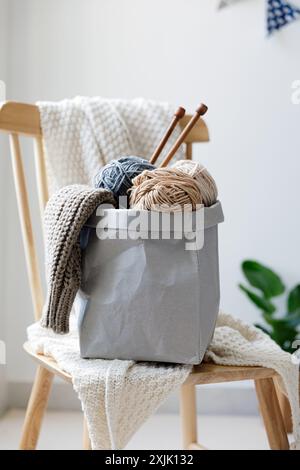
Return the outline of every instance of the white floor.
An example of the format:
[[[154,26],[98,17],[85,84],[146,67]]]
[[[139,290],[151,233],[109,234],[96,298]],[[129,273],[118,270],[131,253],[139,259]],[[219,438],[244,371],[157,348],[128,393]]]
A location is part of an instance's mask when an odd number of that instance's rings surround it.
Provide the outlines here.
[[[198,422],[199,440],[202,444],[211,449],[238,449],[252,450],[267,449],[268,447],[264,429],[261,420],[258,416],[209,416],[199,416]],[[82,414],[75,412],[61,412],[49,411],[46,416],[39,444],[39,449],[81,449],[82,424]],[[128,450],[151,449],[157,450],[172,449],[180,449],[180,427],[179,416],[172,414],[156,414],[150,418],[133,438],[127,447]],[[0,421],[0,450],[17,449],[24,414],[24,410],[10,410]]]

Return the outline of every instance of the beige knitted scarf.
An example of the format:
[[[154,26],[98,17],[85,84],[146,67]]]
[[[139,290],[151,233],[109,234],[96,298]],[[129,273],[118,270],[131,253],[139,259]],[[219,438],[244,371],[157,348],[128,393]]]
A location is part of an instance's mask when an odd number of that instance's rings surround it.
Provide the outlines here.
[[[111,192],[103,189],[96,189],[81,185],[71,185],[63,188],[55,193],[50,199],[46,207],[44,217],[44,223],[46,247],[46,260],[47,294],[46,300],[43,310],[41,322],[42,326],[53,329],[57,333],[69,333],[69,317],[76,294],[80,286],[81,278],[81,253],[79,239],[80,231],[87,220],[99,205],[104,203],[115,205],[115,201]]]

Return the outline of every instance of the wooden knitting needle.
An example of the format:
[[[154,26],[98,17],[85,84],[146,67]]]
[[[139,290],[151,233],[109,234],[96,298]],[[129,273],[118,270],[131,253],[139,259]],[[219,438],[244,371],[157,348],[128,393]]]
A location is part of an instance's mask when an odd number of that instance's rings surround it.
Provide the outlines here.
[[[164,136],[163,137],[158,146],[151,157],[150,162],[152,164],[154,164],[158,158],[166,144],[168,140],[175,128],[180,119],[182,119],[185,114],[185,110],[183,107],[179,107],[175,113],[172,121]]]
[[[160,167],[164,167],[168,165],[168,164],[188,135],[199,119],[202,116],[206,113],[208,109],[206,105],[202,104],[196,109],[195,113],[178,138],[161,164]]]

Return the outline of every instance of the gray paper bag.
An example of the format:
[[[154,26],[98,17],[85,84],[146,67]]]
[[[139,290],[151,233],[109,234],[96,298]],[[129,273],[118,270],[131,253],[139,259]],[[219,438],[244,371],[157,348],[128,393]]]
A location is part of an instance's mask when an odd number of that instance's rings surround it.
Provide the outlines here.
[[[218,224],[224,220],[221,205],[218,201],[215,205],[190,213],[191,230],[188,234],[175,223],[174,214],[170,214],[170,225],[167,231],[161,223],[156,230],[150,232],[145,224],[135,225],[136,214],[143,214],[144,220],[149,221],[150,212],[142,211],[106,209],[101,217],[93,216],[86,225],[89,231],[89,241],[82,254],[82,284],[76,302],[80,309],[79,324],[81,354],[83,358],[128,359],[138,361],[154,361],[189,364],[200,364],[212,337],[219,308]],[[196,250],[194,241],[197,234],[201,241],[201,247]],[[201,227],[197,227],[197,215],[203,222]]]

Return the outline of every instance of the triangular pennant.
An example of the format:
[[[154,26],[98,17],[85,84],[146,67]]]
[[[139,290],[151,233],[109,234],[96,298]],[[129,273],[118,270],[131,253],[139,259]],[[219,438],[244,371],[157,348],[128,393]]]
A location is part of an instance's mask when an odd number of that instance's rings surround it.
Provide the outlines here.
[[[279,30],[283,27],[300,18],[300,9],[287,2],[280,0],[267,0],[267,30],[269,35]]]

